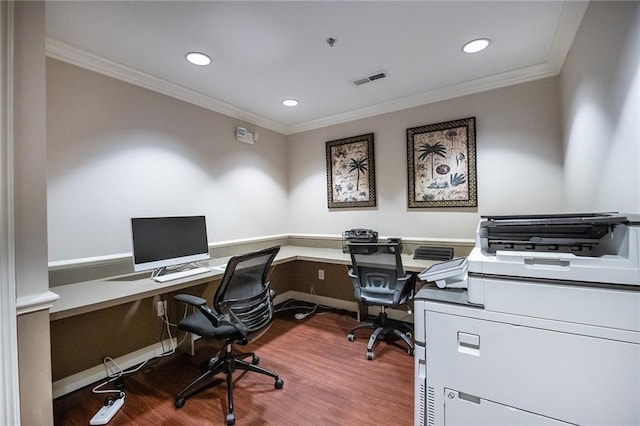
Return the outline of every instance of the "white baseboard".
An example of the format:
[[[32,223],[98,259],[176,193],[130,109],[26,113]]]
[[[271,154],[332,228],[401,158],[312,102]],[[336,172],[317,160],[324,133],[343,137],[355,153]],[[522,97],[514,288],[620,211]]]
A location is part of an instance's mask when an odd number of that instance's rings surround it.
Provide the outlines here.
[[[101,364],[56,381],[52,385],[53,397],[54,399],[107,378],[105,367]],[[308,293],[295,291],[287,291],[274,297],[274,303],[278,304],[291,299],[321,305],[353,312],[358,312],[358,306],[357,302],[316,295]],[[161,355],[162,347],[159,342],[114,359],[118,366],[124,370],[132,367],[148,359]],[[413,316],[402,310],[391,309],[387,310],[389,318],[410,322],[413,322]],[[369,314],[375,315],[379,312],[379,308],[369,306]],[[165,339],[163,343],[165,348],[171,347],[170,339]]]
[[[287,300],[297,300],[310,303],[322,305],[338,309],[341,309],[352,312],[358,312],[358,306],[356,301],[349,301],[323,296],[315,295],[308,293],[290,290],[278,295],[274,299],[274,303],[278,304]]]
[[[101,364],[56,381],[52,385],[53,397],[54,399],[81,388],[107,378],[107,373],[103,364]],[[159,342],[114,359],[115,363],[123,370],[130,368],[147,360],[162,355],[162,346]],[[171,342],[168,338],[163,341],[164,348],[171,348]],[[177,339],[173,338],[174,345]]]
[[[279,295],[274,298],[274,303],[278,304],[290,299],[312,303],[353,312],[358,312],[358,303],[355,301],[350,301],[323,296],[315,295],[309,293],[294,291],[287,291]],[[406,310],[398,309],[387,309],[388,317],[395,320],[403,321],[413,323],[413,314],[409,314]],[[367,311],[371,315],[377,315],[380,311],[380,307],[370,306]]]

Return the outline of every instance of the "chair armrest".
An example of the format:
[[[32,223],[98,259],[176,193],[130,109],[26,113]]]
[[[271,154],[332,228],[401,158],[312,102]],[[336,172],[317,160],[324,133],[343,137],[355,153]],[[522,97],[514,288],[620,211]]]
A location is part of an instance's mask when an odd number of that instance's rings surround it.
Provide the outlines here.
[[[274,300],[276,294],[274,290],[270,288],[270,283],[270,282],[266,282],[266,287],[268,287],[269,289],[270,300],[273,301],[273,298]]]
[[[223,318],[224,317],[220,315],[212,309],[206,304],[206,299],[197,296],[186,294],[179,294],[174,296],[175,300],[194,306],[196,306],[215,327],[218,327]]]
[[[415,283],[415,274],[411,273],[407,273],[404,277],[398,279],[398,284],[400,288],[400,292],[398,290],[394,296],[394,304],[398,304],[403,295],[408,292],[412,295],[414,291]]]
[[[361,300],[361,291],[359,282],[357,274],[353,271],[353,268],[349,268],[348,271],[348,275],[351,279],[354,292],[354,296],[358,301]]]
[[[206,300],[200,297],[188,294],[179,294],[174,296],[174,299],[180,302],[181,302],[195,306],[200,306],[206,304]]]

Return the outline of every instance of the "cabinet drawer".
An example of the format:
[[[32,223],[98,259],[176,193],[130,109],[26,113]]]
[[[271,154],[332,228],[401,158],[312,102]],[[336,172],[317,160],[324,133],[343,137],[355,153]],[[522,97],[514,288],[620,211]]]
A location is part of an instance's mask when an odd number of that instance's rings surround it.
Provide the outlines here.
[[[469,396],[450,389],[444,389],[445,396],[444,398],[446,426],[467,426],[471,425],[502,426],[528,425],[545,426],[570,426],[570,423],[563,422],[484,399]]]
[[[640,398],[640,345],[574,334],[426,311],[426,333],[427,385],[435,389],[436,394],[445,388],[453,389],[473,396],[563,421],[580,424],[640,424],[640,410],[637,405]]]

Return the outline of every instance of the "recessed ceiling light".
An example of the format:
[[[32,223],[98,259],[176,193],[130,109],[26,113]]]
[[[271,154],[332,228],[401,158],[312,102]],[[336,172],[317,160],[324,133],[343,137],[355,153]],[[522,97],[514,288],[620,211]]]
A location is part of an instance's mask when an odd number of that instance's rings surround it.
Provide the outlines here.
[[[481,51],[487,48],[490,44],[490,40],[486,38],[480,38],[471,41],[465,44],[462,49],[466,53],[476,53]]]
[[[299,105],[299,101],[295,99],[286,99],[282,101],[283,106],[292,107]]]
[[[203,66],[207,65],[211,63],[211,58],[207,55],[203,53],[197,52],[190,52],[185,55],[185,56],[188,61],[193,64]]]

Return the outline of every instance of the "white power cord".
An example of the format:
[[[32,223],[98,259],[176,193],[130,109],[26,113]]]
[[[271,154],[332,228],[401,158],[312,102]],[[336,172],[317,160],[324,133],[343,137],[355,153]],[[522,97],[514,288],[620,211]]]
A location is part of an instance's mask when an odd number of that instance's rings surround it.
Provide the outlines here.
[[[317,303],[312,309],[306,312],[304,312],[296,313],[294,316],[295,319],[299,320],[303,320],[307,317],[315,313],[317,310],[319,306]]]
[[[175,353],[178,345],[173,339],[170,328],[171,326],[176,327],[176,325],[171,323],[168,318],[168,313],[165,311],[161,317],[160,317],[165,325],[170,343],[170,349],[165,352],[164,343],[161,336],[160,339],[160,344],[162,348],[162,352],[160,355],[149,358],[132,368],[128,369],[122,369],[113,358],[107,356],[103,358],[103,363],[106,373],[108,379],[93,388],[92,392],[97,394],[102,393],[121,393],[120,397],[124,397],[124,392],[119,389],[100,389],[103,387],[126,375],[132,374],[141,370],[151,359],[165,357]],[[185,305],[185,311],[182,317],[186,317],[187,313],[187,308]],[[188,334],[185,333],[185,335],[180,343],[182,343]],[[108,366],[112,363],[112,367]]]

